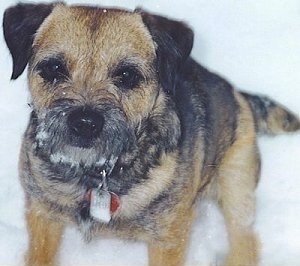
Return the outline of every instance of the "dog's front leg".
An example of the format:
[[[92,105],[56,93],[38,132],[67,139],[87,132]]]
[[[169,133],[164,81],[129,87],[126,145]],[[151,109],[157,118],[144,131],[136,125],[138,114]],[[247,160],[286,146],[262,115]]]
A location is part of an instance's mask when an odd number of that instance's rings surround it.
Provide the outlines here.
[[[50,219],[45,212],[36,204],[30,202],[26,217],[27,221],[27,227],[29,238],[29,245],[28,250],[26,254],[25,261],[25,266],[52,266],[56,265],[55,260],[56,255],[61,242],[64,227],[63,224],[59,223],[54,220]]]
[[[156,244],[149,245],[148,249],[149,255],[149,266],[161,266],[165,265],[172,266],[180,266],[184,265],[185,252],[186,248],[186,244],[181,240],[177,240],[182,243],[180,243],[179,244],[172,247],[165,247],[162,245],[154,245]]]
[[[192,211],[185,211],[181,213],[177,218],[175,222],[174,220],[170,226],[167,230],[167,234],[162,241],[158,242],[153,242],[148,244],[148,248],[149,266],[183,266],[185,261],[186,250],[189,242],[191,227],[193,221],[194,215]]]

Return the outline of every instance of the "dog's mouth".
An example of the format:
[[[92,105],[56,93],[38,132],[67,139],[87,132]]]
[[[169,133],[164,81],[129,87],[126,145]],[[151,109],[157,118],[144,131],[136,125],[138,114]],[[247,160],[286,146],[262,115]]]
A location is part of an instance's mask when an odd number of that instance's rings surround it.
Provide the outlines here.
[[[52,153],[49,158],[51,163],[58,165],[63,165],[67,166],[71,168],[77,168],[82,167],[92,169],[100,169],[100,171],[105,170],[108,174],[112,171],[118,159],[118,155],[110,155],[105,157],[94,148],[82,148],[74,146],[66,145],[62,150]]]

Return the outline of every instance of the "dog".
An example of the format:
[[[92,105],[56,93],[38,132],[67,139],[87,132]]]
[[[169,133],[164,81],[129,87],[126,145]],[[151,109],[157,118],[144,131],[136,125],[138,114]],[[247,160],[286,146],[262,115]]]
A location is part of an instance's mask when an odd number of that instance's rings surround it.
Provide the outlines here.
[[[32,111],[22,144],[19,163],[20,179],[26,195],[26,217],[29,240],[29,247],[25,257],[25,266],[44,266],[57,265],[56,257],[65,227],[69,224],[76,224],[87,240],[100,235],[111,235],[125,239],[145,241],[148,245],[149,266],[175,266],[184,265],[186,251],[198,200],[208,197],[215,200],[224,216],[230,245],[230,249],[223,265],[257,265],[259,259],[260,242],[253,229],[255,213],[255,189],[259,180],[260,160],[256,139],[259,134],[275,134],[295,131],[300,128],[299,119],[284,107],[264,96],[252,95],[235,89],[227,81],[198,64],[190,55],[193,44],[193,32],[185,23],[149,13],[141,9],[133,11],[87,6],[68,6],[64,3],[38,4],[21,3],[6,9],[3,21],[4,36],[13,60],[13,69],[11,79],[18,79],[28,64],[28,84],[31,96]]]

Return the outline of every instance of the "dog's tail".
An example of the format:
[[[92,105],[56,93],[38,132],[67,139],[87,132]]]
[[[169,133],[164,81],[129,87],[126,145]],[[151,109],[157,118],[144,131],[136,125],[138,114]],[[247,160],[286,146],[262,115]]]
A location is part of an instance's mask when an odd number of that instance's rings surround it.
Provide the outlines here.
[[[296,131],[300,129],[300,121],[298,117],[283,106],[265,96],[253,95],[243,92],[241,92],[250,105],[255,120],[256,128],[256,132],[263,134],[268,134],[272,135],[287,132],[291,132]]]

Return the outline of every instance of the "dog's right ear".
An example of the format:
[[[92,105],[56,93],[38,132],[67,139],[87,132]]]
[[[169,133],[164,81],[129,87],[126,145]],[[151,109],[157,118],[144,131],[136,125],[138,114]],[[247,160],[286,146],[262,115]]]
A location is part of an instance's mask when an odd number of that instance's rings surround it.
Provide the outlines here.
[[[12,56],[13,62],[13,69],[11,79],[17,79],[23,72],[27,64],[32,52],[32,47],[34,36],[36,32],[46,17],[51,13],[53,9],[56,4],[29,4],[21,3],[7,9],[4,14],[3,19],[3,23],[4,37],[7,45]]]

